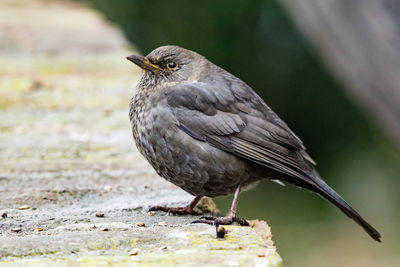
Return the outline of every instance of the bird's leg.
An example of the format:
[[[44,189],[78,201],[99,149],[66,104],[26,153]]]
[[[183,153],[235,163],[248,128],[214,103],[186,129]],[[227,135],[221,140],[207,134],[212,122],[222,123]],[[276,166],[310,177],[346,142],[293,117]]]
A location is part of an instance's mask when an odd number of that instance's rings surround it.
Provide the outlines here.
[[[249,226],[248,222],[244,219],[242,218],[236,217],[236,212],[238,204],[240,192],[241,192],[241,185],[238,185],[237,189],[236,189],[231,207],[229,211],[225,216],[221,217],[204,216],[200,218],[200,219],[193,222],[194,223],[205,223],[213,225],[228,225],[234,222],[235,222],[242,226]]]
[[[174,208],[162,206],[155,206],[150,208],[149,211],[162,211],[174,214],[185,215],[183,214],[200,215],[198,212],[194,211],[194,209],[199,201],[201,200],[203,196],[196,196],[187,206],[181,207],[176,207]]]

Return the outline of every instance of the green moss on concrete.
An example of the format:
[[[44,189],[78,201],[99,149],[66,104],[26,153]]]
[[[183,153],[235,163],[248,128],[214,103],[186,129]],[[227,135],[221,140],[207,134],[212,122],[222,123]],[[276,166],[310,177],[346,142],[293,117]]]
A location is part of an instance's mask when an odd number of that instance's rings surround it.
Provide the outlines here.
[[[0,266],[11,266],[9,267],[20,266],[42,267],[53,266],[65,267],[76,266],[84,266],[88,267],[93,266],[111,266],[115,267],[134,266],[190,266],[245,266],[281,267],[282,262],[278,255],[270,255],[265,257],[251,258],[253,259],[248,258],[243,255],[230,255],[229,260],[221,260],[221,254],[217,253],[213,255],[207,255],[200,253],[193,254],[193,253],[176,254],[159,252],[161,253],[151,253],[142,255],[140,251],[138,256],[96,256],[81,258],[77,258],[71,257],[65,258],[45,259],[47,258],[27,260],[0,262]]]
[[[66,247],[57,252],[58,257],[50,261],[40,256],[51,257],[51,252],[46,253],[33,251],[29,254],[21,254],[5,255],[3,263],[12,266],[18,266],[22,264],[49,266],[56,260],[59,266],[73,266],[78,263],[87,266],[94,266],[103,262],[112,266],[127,266],[134,263],[143,266],[166,266],[170,265],[195,266],[201,266],[205,265],[214,266],[228,265],[237,266],[253,266],[259,262],[266,266],[280,266],[281,260],[274,247],[268,247],[258,234],[251,227],[225,226],[228,232],[224,239],[216,239],[214,227],[202,225],[184,225],[180,226],[166,227],[153,226],[142,228],[134,228],[123,231],[113,230],[105,233],[96,231],[87,243],[83,241],[80,246],[75,258],[68,254],[73,249]],[[131,248],[140,248],[139,255],[130,257],[121,257],[122,254],[128,256]],[[85,236],[85,232],[81,230],[78,234]],[[97,255],[92,257],[87,253]],[[103,254],[108,257],[99,257]],[[68,242],[67,236],[64,242]],[[61,258],[64,254],[67,258]],[[30,260],[21,260],[21,258]]]

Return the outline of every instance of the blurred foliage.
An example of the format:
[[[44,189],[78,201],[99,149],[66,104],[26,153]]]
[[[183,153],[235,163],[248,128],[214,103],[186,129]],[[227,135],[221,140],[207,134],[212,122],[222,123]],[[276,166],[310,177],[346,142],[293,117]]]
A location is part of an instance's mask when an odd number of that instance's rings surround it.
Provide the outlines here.
[[[294,129],[307,145],[311,154],[322,162],[325,156],[337,151],[341,147],[348,148],[370,142],[371,130],[364,117],[353,107],[327,74],[309,48],[294,30],[281,8],[275,1],[248,1],[242,0],[233,2],[229,1],[164,1],[160,0],[148,1],[132,1],[90,0],[92,4],[103,12],[107,18],[121,26],[129,40],[133,42],[144,55],[157,47],[168,44],[176,44],[203,54],[211,61],[231,72],[252,86],[281,117]]]
[[[101,11],[106,17],[121,27],[129,40],[145,55],[160,45],[173,44],[197,51],[216,64],[231,72],[246,82],[261,95],[268,105],[279,114],[306,144],[309,152],[318,163],[318,169],[324,178],[359,211],[381,230],[383,226],[393,227],[384,220],[396,220],[394,211],[400,208],[400,200],[396,190],[400,185],[398,177],[400,158],[378,131],[341,90],[324,68],[312,50],[296,31],[282,8],[276,1],[262,0],[215,1],[211,0],[197,1],[158,0],[146,1],[122,0],[118,1],[104,0],[85,0]],[[325,223],[313,229],[315,238],[322,233],[329,231],[328,221],[332,221],[332,215],[341,220],[348,220],[345,216],[329,204],[294,187],[283,188],[263,182],[250,194],[245,192],[239,205],[239,213],[245,217],[266,219],[278,232],[276,240],[283,256],[289,262],[307,249],[301,238],[310,238],[311,232],[304,233],[302,237],[290,230],[293,225],[302,224],[302,230],[306,229],[305,223],[319,223],[325,219]],[[229,207],[230,199],[225,197],[216,201],[224,210]],[[289,255],[294,245],[300,250]],[[358,227],[347,221],[351,230]],[[362,236],[361,230],[353,234],[358,237]],[[365,203],[370,205],[364,209]]]

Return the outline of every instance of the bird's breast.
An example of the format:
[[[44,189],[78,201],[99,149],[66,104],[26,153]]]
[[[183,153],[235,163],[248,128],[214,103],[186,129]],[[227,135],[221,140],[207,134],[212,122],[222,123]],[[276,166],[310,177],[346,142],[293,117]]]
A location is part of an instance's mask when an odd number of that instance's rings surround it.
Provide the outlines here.
[[[207,143],[193,138],[178,127],[178,122],[165,101],[153,102],[149,101],[144,102],[138,101],[131,108],[131,118],[134,138],[139,151],[149,162],[159,175],[190,193],[194,195],[199,195],[214,196],[228,194],[232,193],[240,182],[247,180],[249,176],[246,164],[244,161]]]
[[[158,140],[164,137],[174,127],[172,114],[165,113],[166,105],[165,101],[154,102],[153,98],[144,91],[140,90],[131,101],[130,114],[130,118],[132,125],[133,135],[138,149],[146,158],[150,156],[154,157],[155,152],[157,152]]]

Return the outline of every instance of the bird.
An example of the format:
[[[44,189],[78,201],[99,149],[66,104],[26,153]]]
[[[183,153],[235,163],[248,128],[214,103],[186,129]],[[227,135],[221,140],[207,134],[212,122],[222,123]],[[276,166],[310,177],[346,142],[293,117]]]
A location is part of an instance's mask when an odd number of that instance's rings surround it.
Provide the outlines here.
[[[173,207],[155,206],[150,209],[180,214],[197,214],[194,208],[203,197],[214,197],[223,195],[234,194],[231,208],[224,217],[204,216],[196,221],[217,225],[236,223],[240,225],[248,225],[247,220],[236,216],[240,192],[263,179],[290,184],[315,192],[329,201],[357,223],[375,240],[380,242],[381,234],[358,214],[351,206],[324,181],[315,169],[316,164],[307,152],[301,140],[249,85],[229,72],[214,64],[198,53],[175,45],[167,45],[156,48],[146,56],[132,55],[126,58],[144,70],[130,103],[129,115],[132,127],[133,137],[139,151],[147,160],[159,175],[194,196],[194,200],[184,207]]]

